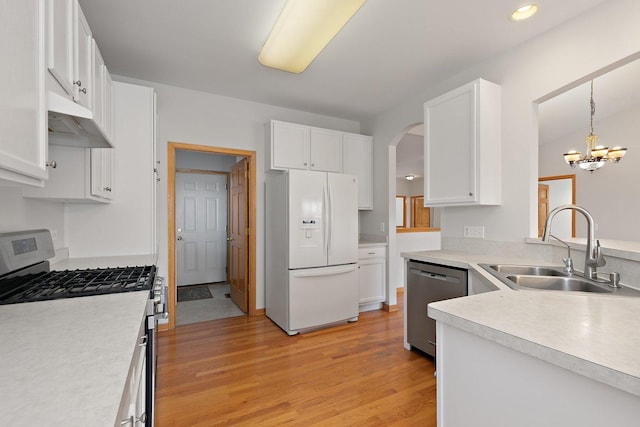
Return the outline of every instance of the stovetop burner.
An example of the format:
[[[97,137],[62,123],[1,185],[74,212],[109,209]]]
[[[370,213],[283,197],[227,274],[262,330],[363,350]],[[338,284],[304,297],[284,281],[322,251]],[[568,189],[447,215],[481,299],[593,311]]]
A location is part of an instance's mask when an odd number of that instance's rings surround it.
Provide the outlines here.
[[[12,282],[1,286],[5,291],[0,291],[0,304],[9,304],[40,301],[74,297],[98,295],[146,290],[151,290],[155,275],[155,266],[135,266],[133,267],[124,267],[97,269],[56,271],[29,275],[8,279]]]

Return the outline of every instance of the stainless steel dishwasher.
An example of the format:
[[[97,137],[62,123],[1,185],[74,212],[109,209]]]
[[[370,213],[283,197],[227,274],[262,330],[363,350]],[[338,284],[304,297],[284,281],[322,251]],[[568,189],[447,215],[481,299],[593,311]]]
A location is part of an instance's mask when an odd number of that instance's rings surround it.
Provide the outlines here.
[[[406,293],[407,307],[407,341],[411,346],[419,349],[433,357],[436,355],[436,322],[427,316],[427,305],[432,302],[468,295],[467,282],[467,270],[411,260],[407,264],[407,286]]]

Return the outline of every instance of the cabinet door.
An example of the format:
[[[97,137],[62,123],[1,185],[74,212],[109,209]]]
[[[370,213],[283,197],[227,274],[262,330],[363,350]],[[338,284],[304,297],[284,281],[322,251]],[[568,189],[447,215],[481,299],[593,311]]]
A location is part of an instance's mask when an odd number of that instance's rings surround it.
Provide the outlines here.
[[[47,66],[49,71],[67,94],[71,97],[74,92],[74,56],[73,33],[73,18],[74,0],[47,0],[47,24],[46,22],[48,40],[47,41]]]
[[[309,159],[310,127],[282,122],[273,121],[272,124],[271,134],[272,138],[271,143],[271,163],[272,169],[309,169]]]
[[[112,172],[113,168],[113,149],[91,149],[91,194],[94,196],[104,198],[109,200],[113,198],[113,192],[112,188],[113,176]]]
[[[2,1],[3,10],[0,14],[0,55],[5,59],[0,69],[0,146],[0,180],[39,185],[47,178],[46,163],[47,148],[45,92],[44,6],[44,1]]]
[[[106,66],[103,66],[103,129],[108,140],[110,140],[112,144],[114,144],[113,137],[113,82]]]
[[[472,202],[476,200],[476,149],[475,145],[476,115],[476,91],[474,85],[468,85],[425,104],[425,149],[424,153],[425,181],[425,198],[427,202],[446,203],[454,203]]]
[[[345,133],[343,137],[343,173],[357,176],[358,180],[358,209],[363,210],[369,210],[373,209],[373,142],[372,137],[364,135]]]
[[[85,107],[91,109],[92,105],[92,44],[93,42],[91,30],[81,9],[75,0],[74,15],[74,36],[75,50],[76,54],[74,59],[75,93],[75,100]]]
[[[361,260],[358,262],[359,268],[358,274],[359,290],[359,304],[384,301],[385,297],[384,283],[385,283],[385,259],[370,259],[368,260]]]
[[[482,79],[478,79],[431,101],[426,102],[424,108],[425,121],[424,158],[425,179],[424,184],[425,206],[488,205],[499,205],[501,201],[501,91],[500,86]]]
[[[342,132],[318,128],[310,128],[310,169],[320,171],[335,172],[339,173],[342,172]]]
[[[94,119],[99,128],[103,130],[103,134],[105,129],[104,122],[104,79],[105,81],[104,72],[104,61],[96,43],[95,39],[92,39],[92,62],[91,66],[92,72],[92,110],[94,115]]]

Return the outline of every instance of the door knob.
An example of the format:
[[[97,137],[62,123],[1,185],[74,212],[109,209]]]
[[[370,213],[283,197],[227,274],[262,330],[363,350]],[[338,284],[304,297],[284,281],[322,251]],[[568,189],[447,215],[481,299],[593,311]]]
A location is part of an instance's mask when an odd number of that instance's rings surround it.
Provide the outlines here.
[[[234,238],[229,237],[225,240],[230,241],[234,240],[232,239]]]
[[[177,239],[178,240],[180,241],[183,240],[182,236],[178,236]]]

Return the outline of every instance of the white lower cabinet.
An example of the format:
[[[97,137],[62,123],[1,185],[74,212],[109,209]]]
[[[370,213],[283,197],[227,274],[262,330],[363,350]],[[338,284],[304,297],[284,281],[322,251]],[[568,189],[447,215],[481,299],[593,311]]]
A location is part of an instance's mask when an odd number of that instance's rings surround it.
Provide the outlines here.
[[[142,323],[139,335],[139,341],[134,353],[129,370],[118,413],[116,420],[116,425],[120,426],[135,427],[145,426],[147,417],[146,410],[146,352],[147,338],[145,334],[145,323],[147,319],[145,315]]]
[[[358,265],[359,301],[359,312],[374,310],[382,308],[382,304],[385,300],[386,266],[386,248],[382,246],[359,248]]]
[[[64,202],[76,202],[109,203],[113,196],[112,175],[113,168],[112,161],[113,149],[92,149],[52,145],[49,149],[49,154],[51,161],[56,163],[56,167],[50,170],[49,179],[43,188],[23,188],[23,197],[34,198]]]

